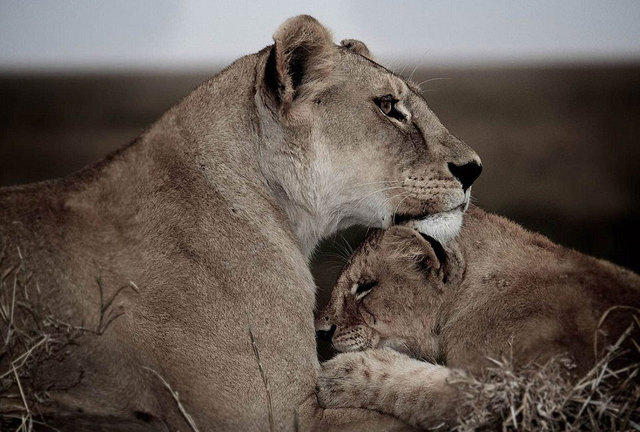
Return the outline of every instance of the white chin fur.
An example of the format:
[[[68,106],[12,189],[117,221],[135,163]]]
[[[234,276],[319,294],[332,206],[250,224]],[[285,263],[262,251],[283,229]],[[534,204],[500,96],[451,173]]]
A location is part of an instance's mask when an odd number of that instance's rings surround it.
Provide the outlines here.
[[[430,215],[420,220],[414,220],[407,223],[407,225],[415,229],[423,234],[427,235],[442,243],[450,240],[458,234],[461,228],[463,220],[463,212],[460,210],[452,210],[452,211]]]

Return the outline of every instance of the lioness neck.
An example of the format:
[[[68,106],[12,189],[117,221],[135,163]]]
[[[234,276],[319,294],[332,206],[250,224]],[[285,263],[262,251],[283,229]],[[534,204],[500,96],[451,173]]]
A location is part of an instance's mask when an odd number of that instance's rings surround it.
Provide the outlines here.
[[[341,201],[341,178],[327,178],[326,173],[332,171],[325,166],[330,163],[328,155],[317,155],[322,151],[311,145],[308,151],[315,154],[304,154],[298,157],[312,159],[304,161],[293,157],[270,164],[270,168],[264,170],[271,189],[279,204],[286,214],[304,255],[309,259],[320,241],[341,229],[346,228],[359,222],[355,217],[351,217],[349,204]],[[272,172],[271,167],[277,167],[278,172]],[[274,155],[265,156],[266,160]]]
[[[314,136],[313,129],[309,124],[284,124],[277,117],[258,82],[254,97],[259,126],[259,149],[258,162],[261,174],[269,188],[270,192],[286,215],[303,254],[309,259],[317,245],[322,239],[357,222],[349,218],[349,206],[342,202],[342,191],[344,180],[328,174],[337,171],[330,168],[331,157]]]

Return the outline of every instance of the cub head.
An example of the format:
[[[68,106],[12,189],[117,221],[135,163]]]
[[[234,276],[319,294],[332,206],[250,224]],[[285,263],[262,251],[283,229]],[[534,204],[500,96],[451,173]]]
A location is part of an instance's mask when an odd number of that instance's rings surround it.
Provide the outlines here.
[[[339,46],[333,43],[329,32],[311,16],[299,16],[288,20],[275,32],[273,45],[262,52],[256,101],[263,141],[260,148],[261,168],[276,196],[287,203],[286,210],[292,221],[308,220],[305,229],[318,237],[353,224],[385,228],[400,221],[426,219],[423,225],[428,234],[443,240],[457,234],[469,200],[471,186],[481,172],[481,163],[477,154],[463,142],[448,132],[428,106],[418,87],[374,61],[364,43],[354,40],[345,40]]]
[[[458,266],[452,253],[447,251],[435,240],[407,226],[394,226],[385,231],[379,230],[372,232],[350,259],[336,283],[329,303],[316,319],[316,330],[319,337],[331,340],[333,347],[341,352],[388,346],[418,357],[431,358],[437,350],[437,340],[432,332],[435,325],[436,313],[443,300],[443,294],[450,284],[455,283]]]

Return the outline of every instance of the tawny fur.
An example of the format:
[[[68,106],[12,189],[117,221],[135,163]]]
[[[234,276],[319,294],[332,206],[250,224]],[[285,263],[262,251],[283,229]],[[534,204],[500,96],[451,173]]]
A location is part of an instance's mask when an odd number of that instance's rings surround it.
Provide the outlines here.
[[[480,162],[476,154],[444,128],[419,94],[398,77],[367,58],[332,43],[328,31],[311,17],[301,16],[286,21],[274,36],[275,44],[239,60],[187,96],[131,144],[92,167],[61,180],[0,190],[0,234],[12,254],[20,248],[26,266],[60,318],[74,325],[95,326],[100,302],[96,279],[100,276],[108,297],[132,280],[140,290],[121,292],[113,306],[124,312],[105,333],[72,348],[63,362],[43,365],[40,370],[49,383],[72,382],[71,388],[48,387],[52,404],[36,408],[47,415],[69,414],[94,419],[128,419],[139,427],[187,429],[173,401],[158,379],[145,368],[156,370],[179,394],[183,404],[201,430],[265,430],[269,424],[266,392],[249,335],[250,324],[269,385],[276,430],[293,430],[297,419],[300,430],[318,428],[391,429],[405,424],[375,413],[353,410],[321,410],[314,394],[318,368],[313,323],[314,283],[308,267],[308,256],[321,238],[355,222],[374,227],[388,226],[395,212],[412,215],[445,211],[465,203],[461,183],[448,171],[448,163]],[[373,99],[391,93],[411,114],[412,123],[402,124],[384,116]],[[94,422],[89,430],[100,430]]]
[[[576,363],[575,376],[590,370],[605,346],[616,341],[640,307],[640,277],[631,271],[560,246],[505,219],[474,208],[467,212],[460,236],[443,247],[407,227],[400,226],[372,233],[351,259],[336,284],[329,304],[316,321],[316,328],[323,331],[334,325],[333,344],[340,351],[375,350],[340,354],[325,364],[319,387],[321,402],[328,407],[364,407],[395,415],[418,427],[430,427],[456,419],[459,395],[450,380],[455,368],[475,375],[491,364],[488,358],[509,358],[516,366],[545,361],[557,356],[570,356]],[[620,305],[626,308],[612,310],[597,333],[599,321],[607,310]],[[386,349],[391,347],[410,356]],[[411,357],[427,360],[421,363]],[[631,347],[632,355],[639,352]]]

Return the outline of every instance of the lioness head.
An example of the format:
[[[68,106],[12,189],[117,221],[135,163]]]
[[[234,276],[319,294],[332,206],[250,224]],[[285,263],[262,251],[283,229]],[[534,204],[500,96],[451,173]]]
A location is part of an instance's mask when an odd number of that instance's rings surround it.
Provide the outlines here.
[[[342,272],[333,290],[330,302],[316,320],[316,329],[321,337],[330,338],[335,349],[342,352],[389,346],[419,357],[427,358],[438,352],[437,341],[432,332],[434,325],[434,313],[442,302],[444,289],[457,280],[456,269],[460,265],[450,265],[451,253],[446,251],[439,243],[413,229],[403,226],[395,226],[385,231],[378,230],[370,234],[365,241],[353,255]]]
[[[265,138],[260,150],[264,173],[273,191],[282,202],[295,228],[307,247],[312,247],[319,238],[336,230],[357,223],[372,227],[387,227],[398,221],[424,219],[427,233],[442,239],[457,234],[468,202],[471,186],[481,171],[481,162],[476,153],[447,130],[429,108],[418,87],[372,60],[367,48],[361,41],[347,40],[340,45],[334,44],[328,31],[310,16],[298,16],[285,22],[274,35],[275,43],[264,52],[260,73],[265,74],[256,96],[261,132]]]

